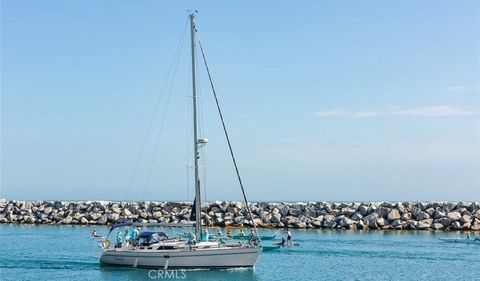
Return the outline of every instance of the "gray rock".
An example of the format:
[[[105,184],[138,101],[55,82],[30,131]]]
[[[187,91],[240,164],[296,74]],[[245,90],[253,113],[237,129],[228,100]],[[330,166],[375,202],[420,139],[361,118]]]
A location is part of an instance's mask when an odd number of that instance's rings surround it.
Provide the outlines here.
[[[453,211],[455,212],[449,212],[447,215],[448,218],[452,221],[459,221],[461,218],[461,214],[459,212]]]
[[[471,223],[472,221],[472,216],[468,215],[464,215],[460,218],[460,222],[464,224],[467,223]]]
[[[383,217],[380,217],[376,222],[376,223],[379,227],[383,227],[383,226],[387,225],[387,223]]]
[[[366,216],[368,213],[369,208],[368,206],[360,205],[358,209],[358,211],[362,216]]]
[[[397,219],[393,221],[391,225],[391,226],[395,228],[399,226],[402,226],[404,222],[399,219]]]
[[[451,228],[455,230],[459,230],[461,229],[461,225],[459,221],[454,221],[451,226]]]
[[[110,214],[109,214],[107,218],[108,218],[108,221],[112,223],[116,223],[119,222],[120,218],[120,215],[117,213],[112,213]]]
[[[375,211],[380,217],[387,218],[388,214],[389,213],[391,209],[387,207],[382,206],[375,210]]]
[[[440,223],[433,223],[432,228],[435,230],[442,230],[444,229],[444,225]]]
[[[440,209],[440,208],[436,210],[435,210],[432,217],[435,219],[441,218],[446,216],[446,214],[443,209],[444,208]]]
[[[429,217],[431,216],[427,213],[423,211],[422,211],[418,212],[418,213],[416,217],[417,220],[419,221],[427,219],[431,218]]]
[[[296,217],[300,216],[303,212],[302,211],[298,209],[292,209],[294,208],[290,209],[289,210],[289,215],[296,216]]]
[[[350,217],[354,220],[357,221],[361,221],[363,217],[361,214],[362,213],[356,212]]]
[[[369,221],[367,226],[368,226],[369,229],[377,229],[378,227],[377,222],[376,224],[376,220],[373,220]]]
[[[390,221],[399,220],[401,218],[400,214],[398,210],[394,208],[394,209],[391,210],[388,214],[387,219]]]
[[[429,229],[431,226],[431,221],[428,220],[430,219],[424,219],[426,220],[422,220],[418,222],[418,229],[423,230]]]
[[[452,222],[451,221],[448,217],[444,217],[434,220],[435,223],[439,223],[443,225],[445,227],[446,227],[450,226]]]
[[[347,217],[345,217],[338,223],[337,228],[341,228],[345,227],[349,228],[351,225],[355,224],[355,221],[352,220]]]
[[[97,224],[104,225],[108,222],[108,218],[107,215],[103,215],[97,220]]]
[[[62,224],[68,224],[72,223],[73,219],[71,216],[69,216],[65,217],[62,221]]]
[[[363,218],[364,221],[367,222],[368,225],[368,222],[375,220],[376,221],[379,217],[378,213],[372,213]]]
[[[50,215],[52,213],[53,209],[50,207],[46,207],[43,209],[43,213],[46,215]]]

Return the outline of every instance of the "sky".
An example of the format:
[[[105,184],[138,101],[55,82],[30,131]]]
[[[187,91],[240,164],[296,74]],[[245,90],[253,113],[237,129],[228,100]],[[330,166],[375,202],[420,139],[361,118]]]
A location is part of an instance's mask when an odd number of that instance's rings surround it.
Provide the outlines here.
[[[197,27],[212,73],[248,198],[253,201],[329,201],[480,200],[480,8],[477,1],[92,1],[27,1],[1,0],[1,198],[51,200],[193,200],[191,85],[187,9],[198,9]],[[207,200],[238,200],[242,198],[203,65],[198,61],[201,137],[208,138],[201,161],[203,197]]]

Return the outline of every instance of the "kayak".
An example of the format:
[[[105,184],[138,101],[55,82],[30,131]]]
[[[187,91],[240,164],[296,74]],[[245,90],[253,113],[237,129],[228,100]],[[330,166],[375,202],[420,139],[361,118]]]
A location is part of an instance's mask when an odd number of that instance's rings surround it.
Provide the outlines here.
[[[250,236],[248,235],[242,236],[238,235],[235,235],[228,237],[231,238],[239,240],[249,240],[250,238]],[[260,236],[258,237],[262,240],[272,240],[277,236],[275,235],[273,236]]]
[[[270,251],[278,249],[282,246],[279,245],[263,245],[262,248],[263,251]]]
[[[469,243],[480,244],[480,239],[478,238],[469,238],[471,239],[465,238],[455,237],[453,238],[439,238],[440,241],[454,243]]]
[[[272,245],[287,246],[288,246],[287,243],[288,242],[286,242],[282,244],[282,242],[276,242],[272,243]],[[293,243],[292,246],[300,246],[300,244],[298,243]]]

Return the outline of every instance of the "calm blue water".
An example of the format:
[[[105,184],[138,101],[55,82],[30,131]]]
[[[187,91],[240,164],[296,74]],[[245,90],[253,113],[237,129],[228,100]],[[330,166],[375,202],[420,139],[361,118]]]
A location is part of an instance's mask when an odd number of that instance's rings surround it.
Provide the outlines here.
[[[301,246],[263,253],[254,272],[250,270],[233,271],[229,270],[219,270],[186,272],[186,280],[368,280],[479,280],[480,272],[480,245],[444,243],[438,240],[439,237],[450,237],[464,235],[462,233],[424,232],[379,232],[323,231],[308,230],[293,232],[294,241]],[[99,247],[89,237],[93,227],[77,226],[0,225],[0,280],[166,280],[149,278],[148,269],[137,269],[101,266],[98,261]],[[97,227],[97,231],[101,234],[107,233],[108,227]],[[262,233],[280,233],[277,231],[266,230]]]

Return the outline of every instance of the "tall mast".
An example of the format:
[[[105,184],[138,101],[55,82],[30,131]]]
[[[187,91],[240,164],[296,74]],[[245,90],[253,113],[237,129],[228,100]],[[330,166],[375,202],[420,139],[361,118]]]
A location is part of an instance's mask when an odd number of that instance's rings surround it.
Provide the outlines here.
[[[193,111],[193,120],[194,124],[193,128],[194,148],[194,153],[195,187],[195,211],[196,221],[195,232],[198,240],[200,239],[202,231],[202,227],[201,208],[201,194],[200,184],[198,163],[199,155],[198,150],[199,146],[197,132],[197,104],[196,81],[195,54],[195,25],[194,20],[195,16],[195,12],[192,12],[189,16],[190,20],[191,36],[191,44],[192,84]]]

